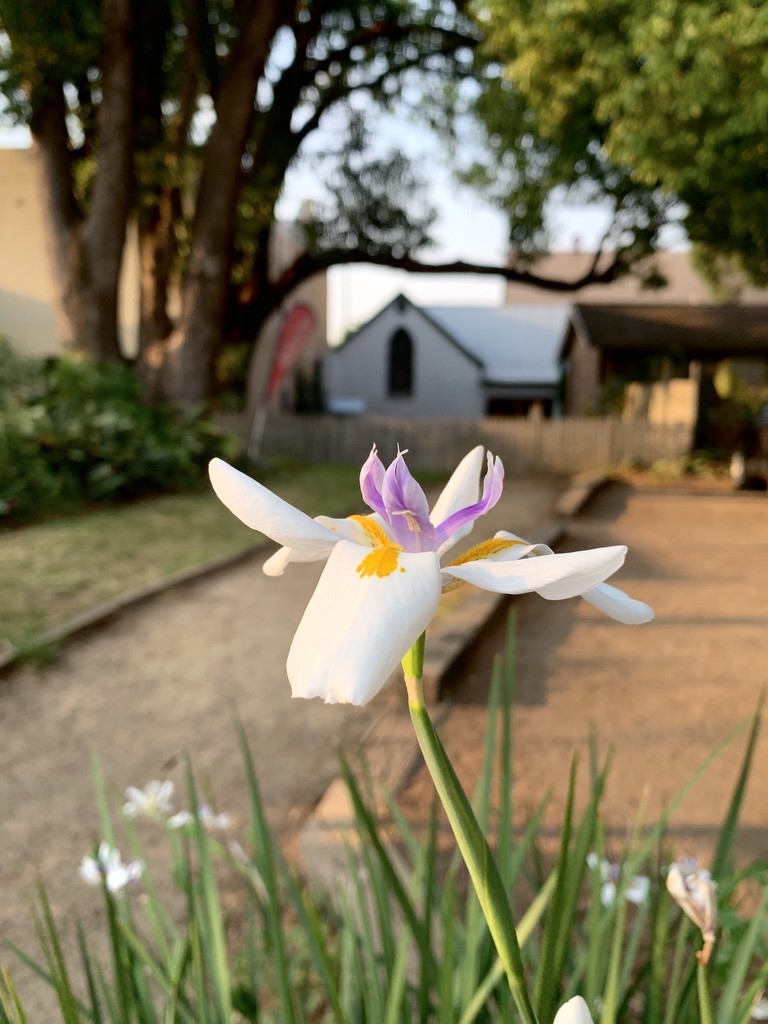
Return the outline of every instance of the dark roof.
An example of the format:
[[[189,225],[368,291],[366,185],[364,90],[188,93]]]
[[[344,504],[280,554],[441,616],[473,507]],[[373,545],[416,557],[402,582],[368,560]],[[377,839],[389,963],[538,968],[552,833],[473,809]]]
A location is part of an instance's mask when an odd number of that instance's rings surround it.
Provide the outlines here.
[[[768,352],[768,305],[698,305],[676,304],[659,305],[605,304],[575,304],[571,317],[571,326],[596,347],[606,349],[628,348],[651,350],[677,349],[693,354],[751,354]]]

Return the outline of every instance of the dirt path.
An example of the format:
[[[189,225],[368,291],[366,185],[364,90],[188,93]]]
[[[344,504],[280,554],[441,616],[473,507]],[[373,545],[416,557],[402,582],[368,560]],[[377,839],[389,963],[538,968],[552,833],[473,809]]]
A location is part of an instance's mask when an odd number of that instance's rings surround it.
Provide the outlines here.
[[[41,877],[46,881],[57,919],[71,919],[75,912],[91,926],[97,917],[98,898],[77,879],[77,866],[100,833],[92,785],[91,755],[98,757],[119,808],[125,787],[168,776],[181,785],[183,755],[190,752],[198,779],[209,783],[222,809],[241,814],[247,805],[242,768],[232,721],[236,710],[249,736],[266,802],[277,825],[291,825],[313,806],[337,772],[339,745],[352,748],[372,725],[384,702],[400,698],[391,688],[365,709],[291,699],[283,667],[293,633],[320,573],[319,565],[295,565],[278,581],[260,573],[262,557],[217,576],[165,594],[66,648],[54,665],[42,670],[25,669],[0,682],[0,806],[4,810],[0,849],[0,937],[32,950],[36,948],[24,889]],[[485,529],[528,529],[546,517],[563,484],[559,478],[509,480],[502,502]],[[25,993],[31,984],[13,967]]]
[[[631,547],[627,563],[615,582],[656,609],[656,622],[631,629],[614,624],[581,601],[546,602],[531,595],[518,600],[518,664],[514,715],[516,804],[519,813],[536,806],[550,785],[555,793],[545,822],[554,837],[562,817],[568,768],[574,750],[582,751],[582,775],[587,775],[589,734],[594,728],[604,753],[610,746],[615,752],[604,809],[609,839],[624,840],[642,799],[651,818],[665,800],[674,795],[726,734],[755,711],[760,693],[768,684],[768,501],[763,494],[716,494],[633,491],[615,486],[597,497],[568,530],[573,549],[624,541]],[[454,678],[454,708],[444,728],[444,739],[463,779],[471,786],[479,770],[486,718],[484,708],[491,655],[503,643],[503,622]],[[691,854],[707,859],[732,791],[743,746],[740,741],[721,757],[679,810],[671,835],[676,855]],[[737,851],[743,858],[768,857],[768,738],[759,741]],[[422,772],[405,793],[405,806],[413,819],[429,804],[432,785]]]

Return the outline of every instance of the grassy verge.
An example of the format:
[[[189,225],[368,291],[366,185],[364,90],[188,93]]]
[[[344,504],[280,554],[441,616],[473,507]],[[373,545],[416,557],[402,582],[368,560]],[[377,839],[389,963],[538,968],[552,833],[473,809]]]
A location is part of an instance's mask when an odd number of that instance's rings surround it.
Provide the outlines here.
[[[123,595],[207,560],[241,551],[263,538],[243,525],[207,490],[197,494],[168,495],[131,504],[51,520],[24,528],[0,532],[0,611],[0,649],[9,645],[24,647],[45,630],[66,621],[101,602]],[[361,504],[357,468],[332,466],[307,466],[279,473],[268,480],[269,487],[311,515],[343,515]]]

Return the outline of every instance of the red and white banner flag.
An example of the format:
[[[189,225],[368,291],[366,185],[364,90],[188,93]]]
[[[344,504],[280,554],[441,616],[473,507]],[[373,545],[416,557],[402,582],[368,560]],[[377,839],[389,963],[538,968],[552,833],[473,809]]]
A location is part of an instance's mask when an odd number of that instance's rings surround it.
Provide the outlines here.
[[[269,400],[274,394],[287,373],[296,363],[311,340],[317,325],[316,317],[310,306],[302,302],[290,308],[283,321],[275,351],[272,367],[266,389],[266,399]]]

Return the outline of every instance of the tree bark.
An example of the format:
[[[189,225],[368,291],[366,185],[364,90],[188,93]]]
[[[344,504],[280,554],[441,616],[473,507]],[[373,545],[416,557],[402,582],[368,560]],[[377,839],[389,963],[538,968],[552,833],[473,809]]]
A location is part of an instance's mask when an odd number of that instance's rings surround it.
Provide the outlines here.
[[[61,84],[47,81],[31,98],[33,113],[30,123],[35,148],[42,171],[44,200],[61,333],[65,348],[82,352],[96,359],[121,359],[118,319],[118,290],[130,198],[131,172],[131,104],[132,52],[130,42],[131,13],[129,0],[103,0],[104,33],[102,52],[102,96],[97,119],[96,168],[90,206],[85,216],[80,209],[73,190],[72,161],[66,124],[66,105]]]
[[[229,290],[230,263],[236,206],[239,192],[241,158],[252,123],[256,91],[275,33],[286,16],[284,6],[277,0],[268,3],[250,4],[242,34],[231,56],[216,96],[217,120],[207,144],[198,191],[188,270],[182,292],[182,307],[178,324],[168,339],[163,364],[162,390],[165,398],[178,403],[202,402],[209,396],[213,379],[215,356],[222,334]]]

